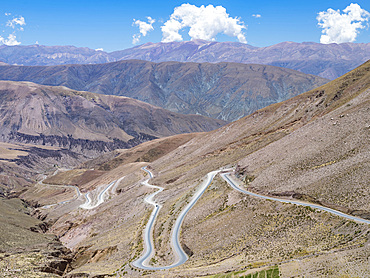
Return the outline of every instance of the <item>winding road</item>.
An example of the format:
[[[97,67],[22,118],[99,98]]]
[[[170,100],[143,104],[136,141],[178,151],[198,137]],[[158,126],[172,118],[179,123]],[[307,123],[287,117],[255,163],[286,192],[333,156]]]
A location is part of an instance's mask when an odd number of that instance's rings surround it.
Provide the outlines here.
[[[175,254],[176,260],[173,264],[166,266],[154,267],[149,265],[149,260],[155,254],[153,242],[152,233],[155,220],[162,206],[159,204],[153,201],[154,196],[163,191],[165,188],[149,184],[149,180],[153,178],[153,174],[145,167],[141,168],[149,174],[149,178],[142,183],[142,185],[158,190],[145,198],[145,202],[154,206],[154,210],[152,212],[145,229],[144,240],[145,253],[138,259],[131,264],[136,267],[147,270],[161,270],[173,268],[186,262],[189,258],[182,248],[179,240],[180,228],[185,217],[188,212],[200,198],[217,174],[222,171],[232,171],[228,169],[213,171],[207,174],[207,178],[200,187],[190,202],[181,212],[176,221],[172,231],[171,244]],[[221,177],[234,189],[245,194],[255,197],[269,200],[292,204],[310,207],[319,210],[328,212],[341,217],[358,222],[366,224],[370,224],[370,221],[365,219],[346,214],[336,210],[323,206],[299,201],[276,198],[254,193],[241,188],[229,177],[229,173],[220,173]]]
[[[151,214],[145,229],[144,234],[145,253],[138,259],[132,263],[133,266],[144,269],[148,269],[155,270],[161,268],[156,268],[148,266],[148,260],[152,257],[154,252],[154,248],[152,236],[152,228],[159,211],[162,206],[159,204],[153,201],[154,196],[163,191],[164,188],[157,186],[149,184],[149,179],[153,178],[153,174],[145,167],[142,167],[142,170],[149,174],[149,178],[143,182],[141,184],[150,188],[158,189],[157,191],[151,194],[144,199],[145,202],[149,204],[154,206],[154,209]]]
[[[299,201],[283,199],[257,194],[243,189],[236,185],[228,175],[227,173],[222,173],[221,176],[232,188],[238,191],[251,196],[269,200],[298,205],[310,207],[315,209],[319,209],[319,210],[328,212],[341,217],[358,222],[366,224],[370,224],[370,220],[368,220],[354,216],[346,214],[336,210],[326,207],[319,205]]]
[[[81,195],[81,193],[78,187],[77,186],[69,185],[59,185],[45,184],[44,185],[43,180],[45,180],[47,176],[45,176],[42,180],[38,182],[41,185],[55,187],[60,187],[71,188],[75,189],[77,196],[72,199],[67,200],[59,202],[55,204],[46,205],[41,208],[48,208],[52,207],[56,205],[63,204],[73,201],[74,199],[78,199]]]
[[[112,182],[105,188],[101,191],[96,199],[96,203],[95,201],[94,203],[90,196],[91,192],[89,192],[85,194],[86,202],[78,207],[85,209],[89,209],[87,210],[93,209],[97,207],[104,202],[104,199],[110,188],[118,182],[122,180],[125,177],[123,177],[118,180]]]
[[[149,179],[145,180],[142,184],[148,187],[158,189],[158,190],[145,198],[145,202],[146,202],[154,206],[154,209],[150,217],[145,229],[144,239],[145,249],[145,253],[138,259],[131,264],[134,266],[142,269],[149,270],[158,270],[169,269],[180,265],[184,263],[189,259],[187,255],[182,248],[179,239],[181,225],[185,217],[188,212],[194,205],[202,195],[212,181],[214,177],[220,170],[208,173],[207,178],[200,187],[186,207],[182,210],[174,225],[172,232],[171,241],[171,245],[173,249],[176,259],[174,263],[168,266],[154,267],[149,265],[148,263],[150,259],[154,254],[154,250],[152,234],[153,226],[159,211],[162,206],[160,204],[153,202],[153,197],[165,189],[161,187],[149,184],[149,180],[153,177],[152,173],[145,167],[141,168],[149,174]]]
[[[95,201],[90,196],[92,195],[91,192],[87,192],[84,196],[86,200],[83,204],[79,206],[80,208],[89,210],[97,207],[104,202],[106,196],[109,192],[109,189],[111,189],[111,194],[114,194],[115,190],[116,189],[118,185],[125,176],[124,176],[120,178],[119,179],[112,182],[99,193]],[[45,180],[46,176],[40,181],[39,180],[39,184],[47,186],[56,187],[74,188],[77,196],[72,199],[67,200],[63,201],[53,204],[43,206],[42,208],[48,209],[49,208],[58,205],[65,204],[74,200],[75,200],[79,199],[82,195],[78,187],[73,185],[59,185],[45,184],[44,185],[43,180]],[[98,190],[100,189],[95,189]]]

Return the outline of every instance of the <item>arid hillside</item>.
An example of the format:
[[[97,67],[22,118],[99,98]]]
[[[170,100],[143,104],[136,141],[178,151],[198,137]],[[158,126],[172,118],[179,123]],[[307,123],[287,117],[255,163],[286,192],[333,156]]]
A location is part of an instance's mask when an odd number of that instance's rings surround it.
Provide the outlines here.
[[[63,87],[51,87],[28,82],[22,82],[0,81],[0,126],[1,142],[17,142],[51,146],[64,148],[73,152],[93,157],[104,152],[131,147],[152,139],[183,133],[209,131],[221,126],[226,123],[221,120],[217,120],[198,115],[180,115],[143,102],[125,97],[107,96],[85,92],[79,92]]]
[[[171,247],[171,233],[177,218],[210,171],[232,167],[235,171],[232,178],[245,189],[267,195],[319,204],[369,220],[368,188],[369,152],[370,61],[349,73],[327,84],[283,102],[261,109],[250,115],[211,132],[176,136],[150,141],[129,150],[116,151],[85,163],[76,169],[60,171],[32,189],[22,193],[21,197],[43,206],[36,213],[50,225],[49,233],[55,234],[74,254],[67,277],[114,275],[132,277],[211,277],[228,273],[238,277],[259,271],[265,271],[275,265],[281,277],[303,276],[308,277],[366,277],[370,274],[368,269],[369,245],[369,226],[317,209],[258,198],[238,192],[229,186],[220,176],[216,176],[206,191],[186,216],[181,226],[180,243],[190,258],[183,265],[168,270],[154,271],[135,268],[130,264],[141,255],[144,249],[143,234],[153,206],[142,201],[154,190],[140,184],[147,174],[139,168],[146,165],[155,174],[150,183],[165,188],[154,200],[162,206],[155,221],[153,235],[155,252],[149,263],[154,266],[169,265],[176,259]],[[82,196],[88,192],[92,198],[114,181],[120,181],[108,193],[106,200],[94,209],[84,209],[78,206],[89,201]],[[69,183],[78,187],[82,195],[76,195],[76,188],[60,186]],[[53,195],[54,199],[44,198]]]
[[[167,215],[175,208],[181,207],[181,198],[185,198],[195,182],[203,177],[210,171],[225,166],[235,167],[237,175],[249,190],[275,196],[284,196],[321,204],[369,219],[369,206],[367,200],[369,196],[368,180],[369,162],[369,139],[370,63],[368,62],[353,71],[330,83],[284,102],[267,107],[217,130],[195,138],[168,155],[150,164],[156,176],[152,183],[159,185],[166,185],[166,191],[161,195],[166,201],[156,224],[155,236],[158,240],[158,261],[162,261],[169,247],[169,231],[174,220]],[[304,250],[309,253],[320,245],[319,237],[311,241],[307,238],[298,242],[300,247],[286,247],[291,244],[281,239],[289,236],[293,242],[300,240],[296,236],[302,232],[285,231],[282,235],[280,229],[298,229],[287,222],[281,226],[266,226],[275,220],[265,218],[266,214],[277,219],[283,217],[280,221],[289,221],[290,217],[282,216],[278,205],[272,212],[261,212],[264,216],[250,215],[250,206],[245,204],[245,198],[226,187],[219,181],[212,190],[207,193],[190,213],[184,224],[183,243],[195,253],[200,261],[196,263],[195,255],[192,266],[197,265],[204,266],[215,262],[240,260],[240,254],[245,254],[245,260],[250,261],[251,256],[257,260],[256,254],[264,254],[264,260],[271,261],[271,257],[283,260],[285,251],[291,254],[287,257],[300,253],[296,248]],[[348,263],[349,273],[357,273],[350,265],[351,255],[336,255]],[[322,233],[314,228],[318,224],[310,223],[304,235]],[[257,237],[259,230],[271,230],[266,239]],[[257,238],[251,238],[249,221],[253,221]],[[365,255],[356,264],[363,272],[366,264]],[[309,277],[324,277],[325,271],[318,271]],[[334,240],[330,239],[326,244],[325,250],[331,250]],[[333,225],[314,217],[315,221],[327,224],[326,229]],[[252,242],[265,242],[252,252],[255,246]],[[369,254],[369,248],[354,252]],[[226,230],[219,228],[220,223],[225,223]],[[324,269],[334,266],[327,262]],[[275,256],[271,250],[281,250]],[[311,268],[303,262],[301,268]],[[338,272],[333,272],[332,277],[338,277]],[[223,187],[224,193],[217,192]],[[284,241],[286,246],[280,245]]]
[[[93,92],[101,94],[124,96],[136,99],[182,114],[198,114],[228,121],[236,120],[270,104],[285,100],[326,83],[329,80],[288,69],[270,66],[258,65],[250,65],[224,62],[216,64],[206,63],[189,63],[171,62],[157,63],[135,60],[127,60],[108,64],[70,65],[44,67],[10,66],[0,66],[0,80],[29,81],[44,85],[63,86],[76,90]]]
[[[307,171],[321,168],[316,166],[323,166],[338,167],[340,159],[347,159],[360,154],[366,160],[368,147],[368,118],[370,75],[370,61],[334,81],[284,102],[272,105],[214,131],[194,139],[183,146],[183,150],[172,153],[172,158],[162,157],[171,161],[171,165],[167,168],[161,159],[152,164],[153,168],[158,164],[158,171],[162,171],[158,178],[158,182],[163,181],[166,175],[181,171],[181,167],[187,167],[178,181],[184,180],[191,175],[203,175],[198,167],[198,163],[204,167],[208,165],[206,171],[230,164],[236,165],[241,173],[253,175],[270,165],[276,167],[283,164],[273,162],[272,157],[278,158],[282,161],[286,159],[296,157],[290,166]],[[263,159],[267,163],[272,163],[263,166],[256,163]],[[246,165],[249,158],[253,158],[250,166]],[[302,156],[305,151],[309,157]],[[281,177],[289,178],[284,173]],[[310,149],[311,144],[316,151]],[[191,172],[192,167],[197,170]],[[262,152],[265,156],[259,156]],[[353,188],[349,184],[348,189]]]

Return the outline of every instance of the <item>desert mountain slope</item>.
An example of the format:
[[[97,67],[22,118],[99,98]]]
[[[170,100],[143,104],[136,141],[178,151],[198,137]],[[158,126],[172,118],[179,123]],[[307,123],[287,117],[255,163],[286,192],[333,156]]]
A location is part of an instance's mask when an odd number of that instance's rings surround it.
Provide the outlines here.
[[[239,166],[245,175],[249,174],[256,179],[250,186],[257,185],[258,179],[257,173],[263,172],[270,176],[269,182],[262,186],[263,181],[256,189],[261,190],[268,187],[268,191],[294,191],[298,185],[302,188],[302,184],[294,181],[285,171],[297,171],[297,175],[307,175],[307,183],[315,181],[312,175],[317,174],[324,169],[334,168],[336,173],[344,171],[341,167],[359,167],[361,173],[367,169],[368,158],[368,138],[370,70],[370,61],[347,74],[325,85],[283,102],[269,106],[226,126],[193,139],[186,144],[182,150],[171,154],[171,158],[164,156],[163,160],[169,159],[172,163],[166,167],[161,158],[152,164],[154,169],[160,168],[162,180],[167,175],[172,176],[186,168],[181,176],[182,180],[193,175],[203,175],[208,171],[230,163],[234,164],[243,158]],[[277,177],[272,174],[272,168],[284,180],[277,185],[273,180]],[[350,193],[353,187],[354,180],[349,185],[341,181],[342,187]],[[358,206],[353,204],[350,209],[363,209],[370,211],[367,203]],[[329,202],[333,195],[320,195],[320,200]],[[363,198],[362,194],[356,194],[352,198],[353,203],[358,198]],[[358,180],[360,188],[364,186],[364,181],[362,178]],[[292,188],[288,187],[285,178],[291,180]],[[323,184],[317,183],[316,187],[322,189]],[[197,169],[195,165],[200,165],[204,170]],[[335,179],[331,179],[331,183],[336,183]],[[303,191],[298,193],[307,194]]]
[[[49,218],[60,216],[50,230],[74,251],[76,260],[69,275],[126,274],[132,278],[148,274],[129,265],[143,252],[143,232],[152,208],[142,200],[154,191],[140,184],[144,177],[140,168],[150,162],[148,167],[155,175],[149,182],[165,188],[154,200],[162,206],[155,223],[154,238],[155,254],[149,263],[155,266],[169,265],[174,261],[170,241],[172,229],[177,218],[208,172],[225,167],[236,168],[236,178],[248,190],[318,203],[369,219],[368,187],[369,153],[370,61],[349,73],[329,83],[288,100],[259,110],[248,116],[213,131],[180,137],[174,136],[145,143],[128,150],[117,152],[92,161],[81,166],[107,172],[100,177],[81,186],[81,190],[91,189],[125,176],[109,200],[93,211],[73,211],[70,206],[61,206],[50,212]],[[232,189],[220,178],[216,176],[212,183],[183,221],[180,240],[190,258],[184,265],[170,270],[149,272],[149,277],[188,277],[214,275],[221,272],[257,270],[261,268],[277,264],[282,277],[297,275],[311,277],[338,277],[345,275],[368,277],[369,237],[369,227],[322,211],[248,196]],[[54,176],[54,183],[70,178],[70,171]],[[175,148],[169,152],[163,151],[163,147],[169,144]]]
[[[253,63],[279,66],[301,71],[308,74],[318,75],[325,78],[334,79],[344,74],[358,66],[370,58],[370,44],[347,43],[337,44],[302,43],[286,42],[266,47],[258,47],[236,42],[213,42],[201,40],[164,43],[149,43],[110,53],[86,48],[70,46],[44,46],[40,45],[18,46],[0,46],[0,61],[13,65],[17,64],[29,66],[46,65],[107,63],[120,60],[137,59],[158,62],[168,61],[189,62],[209,62],[214,63],[223,62]]]
[[[19,142],[62,147],[81,153],[89,152],[93,155],[118,148],[127,148],[152,139],[182,133],[208,131],[221,126],[225,122],[197,115],[180,115],[127,97],[107,96],[85,92],[79,92],[63,87],[53,87],[40,85],[28,82],[0,81],[0,133],[3,141]]]
[[[160,262],[168,247],[169,238],[163,235],[169,234],[172,219],[167,216],[176,210],[191,191],[196,180],[200,179],[209,172],[224,166],[236,166],[236,174],[247,189],[269,195],[292,197],[320,204],[369,219],[370,215],[368,177],[370,157],[369,147],[370,61],[347,74],[321,87],[303,94],[281,103],[272,105],[212,132],[196,137],[174,151],[150,164],[155,174],[152,183],[166,187],[160,199],[164,204],[164,209],[160,212],[155,231],[158,249],[157,258]],[[277,258],[284,252],[297,252],[292,250],[298,246],[310,253],[322,244],[314,235],[323,233],[321,238],[330,240],[325,245],[328,250],[345,243],[336,243],[327,232],[334,230],[344,224],[329,224],[334,218],[324,220],[327,231],[319,231],[320,224],[305,224],[303,219],[289,223],[288,219],[297,217],[293,211],[290,217],[283,216],[287,207],[274,204],[261,203],[234,192],[220,181],[215,183],[189,214],[183,225],[183,243],[195,254],[189,267],[209,265],[210,261],[219,262],[231,257],[230,261],[237,264],[241,254],[246,254],[245,261],[250,261],[252,257],[267,255],[263,260],[272,262],[269,256]],[[352,255],[348,256],[345,252],[337,255],[346,263],[345,269],[360,276],[366,275],[366,258],[370,252],[368,247],[355,251],[359,243],[358,237],[349,237],[347,243],[353,247],[348,249],[365,255],[356,261],[357,269],[352,268],[349,262]],[[324,274],[319,269],[311,266],[311,277],[317,277]],[[322,222],[315,216],[311,215],[308,219]],[[259,211],[264,205],[266,210],[260,215]],[[361,240],[369,242],[364,233]],[[295,247],[289,247],[293,242],[299,242]],[[257,238],[253,239],[252,233],[258,234]],[[302,271],[306,266],[305,262],[301,266]],[[299,230],[305,226],[305,232]],[[301,238],[294,237],[301,233]],[[300,227],[294,228],[296,222]],[[284,246],[279,244],[285,242]]]
[[[9,199],[4,199],[0,196],[0,220],[1,224],[0,229],[0,272],[2,277],[60,277],[67,270],[72,259],[69,255],[72,253],[61,244],[55,236],[44,232],[47,228],[47,224],[29,214],[34,210],[23,201],[17,198]]]
[[[0,80],[29,81],[46,85],[66,86],[75,90],[89,91],[103,94],[125,96],[143,101],[176,112],[186,114],[199,114],[229,121],[234,120],[251,113],[270,104],[282,101],[326,83],[328,80],[316,76],[304,74],[293,70],[270,66],[232,63],[187,63],[171,62],[157,63],[134,60],[104,64],[54,66],[46,67],[0,66]]]

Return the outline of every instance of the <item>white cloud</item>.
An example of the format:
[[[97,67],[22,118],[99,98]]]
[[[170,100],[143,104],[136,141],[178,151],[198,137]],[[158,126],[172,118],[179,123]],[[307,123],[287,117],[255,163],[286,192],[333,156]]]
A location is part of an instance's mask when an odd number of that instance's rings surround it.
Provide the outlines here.
[[[4,44],[10,46],[19,45],[22,43],[17,41],[16,36],[15,34],[9,34],[7,39],[4,39],[4,38],[0,36],[0,42]]]
[[[141,35],[139,34],[134,34],[133,37],[132,44],[136,44],[139,43]]]
[[[26,25],[25,20],[23,16],[21,16],[17,18],[13,18],[12,20],[8,20],[6,24],[6,26],[10,27],[14,29],[15,29],[16,25],[18,25],[22,26]],[[19,29],[23,31],[23,28],[22,27]]]
[[[137,44],[140,40],[141,36],[146,36],[150,31],[154,30],[153,24],[155,21],[155,19],[150,18],[152,17],[147,17],[148,22],[146,22],[139,20],[135,20],[134,18],[133,26],[135,26],[135,25],[139,27],[139,30],[140,34],[134,34],[132,43],[135,44]]]
[[[96,49],[94,50],[96,51],[104,51],[103,48],[98,48]]]
[[[0,35],[0,44],[4,44],[10,46],[19,45],[22,43],[18,41],[17,40],[17,32],[20,31],[24,31],[24,28],[21,26],[25,26],[26,24],[25,18],[22,16],[14,17],[6,22],[6,26],[12,28],[12,33],[5,31],[7,30],[2,30],[4,37]],[[10,13],[5,13],[6,16],[10,16],[12,14]],[[6,35],[7,33],[7,39],[6,37],[5,39]]]
[[[252,16],[256,18],[261,18],[261,15],[259,14],[253,14]]]
[[[205,6],[203,5],[199,7],[189,4],[183,4],[180,6],[175,8],[168,21],[167,20],[161,28],[163,37],[161,42],[182,41],[183,39],[179,32],[182,28],[191,27],[188,33],[191,39],[201,39],[214,41],[218,33],[222,33],[232,37],[237,37],[239,41],[245,43],[247,42],[245,36],[242,31],[247,28],[239,18],[232,18],[226,13],[226,9],[221,6],[215,6],[211,5]]]
[[[133,25],[135,25],[139,27],[140,33],[144,36],[146,36],[148,32],[154,30],[153,26],[151,25],[156,21],[150,17],[147,17],[148,21],[148,23],[140,20],[135,20],[134,18],[134,22]]]
[[[334,10],[330,8],[326,11],[320,12],[317,17],[319,27],[323,28],[322,33],[320,40],[320,43],[327,44],[332,43],[336,43],[353,42],[355,41],[360,29],[364,29],[366,26],[365,22],[369,20],[370,16],[369,12],[363,9],[357,4],[352,3],[344,9],[342,14],[339,10]]]

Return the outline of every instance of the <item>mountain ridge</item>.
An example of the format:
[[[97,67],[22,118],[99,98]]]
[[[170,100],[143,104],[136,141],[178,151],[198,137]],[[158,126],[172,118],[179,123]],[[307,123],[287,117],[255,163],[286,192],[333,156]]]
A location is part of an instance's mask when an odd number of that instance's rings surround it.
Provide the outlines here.
[[[42,66],[0,66],[0,80],[29,81],[45,85],[64,86],[77,90],[112,95],[122,95],[143,101],[176,112],[186,114],[199,114],[228,121],[235,120],[269,104],[281,101],[323,84],[328,81],[316,76],[304,74],[294,70],[265,65],[245,64],[221,62],[222,63],[168,62],[157,63],[140,60],[125,60],[116,62],[103,64],[79,65]]]
[[[121,148],[128,148],[148,140],[181,133],[206,131],[220,126],[226,122],[197,115],[185,115],[177,114],[143,102],[126,97],[108,96],[72,90],[65,87],[54,87],[41,85],[29,82],[0,81],[0,123],[0,133],[3,141],[17,142],[64,147],[79,153],[86,151],[94,153]]]
[[[310,42],[297,43],[293,42],[285,42],[265,47],[256,47],[236,42],[212,42],[199,40],[164,43],[148,43],[130,48],[109,53],[95,50],[84,47],[64,46],[43,46],[39,45],[21,46],[0,46],[0,61],[10,64],[29,65],[85,64],[94,63],[103,63],[131,59],[138,59],[156,62],[170,61],[189,62],[228,62],[253,63],[280,66],[319,76],[330,79],[334,79],[351,70],[370,59],[370,44],[360,43],[325,44]]]

